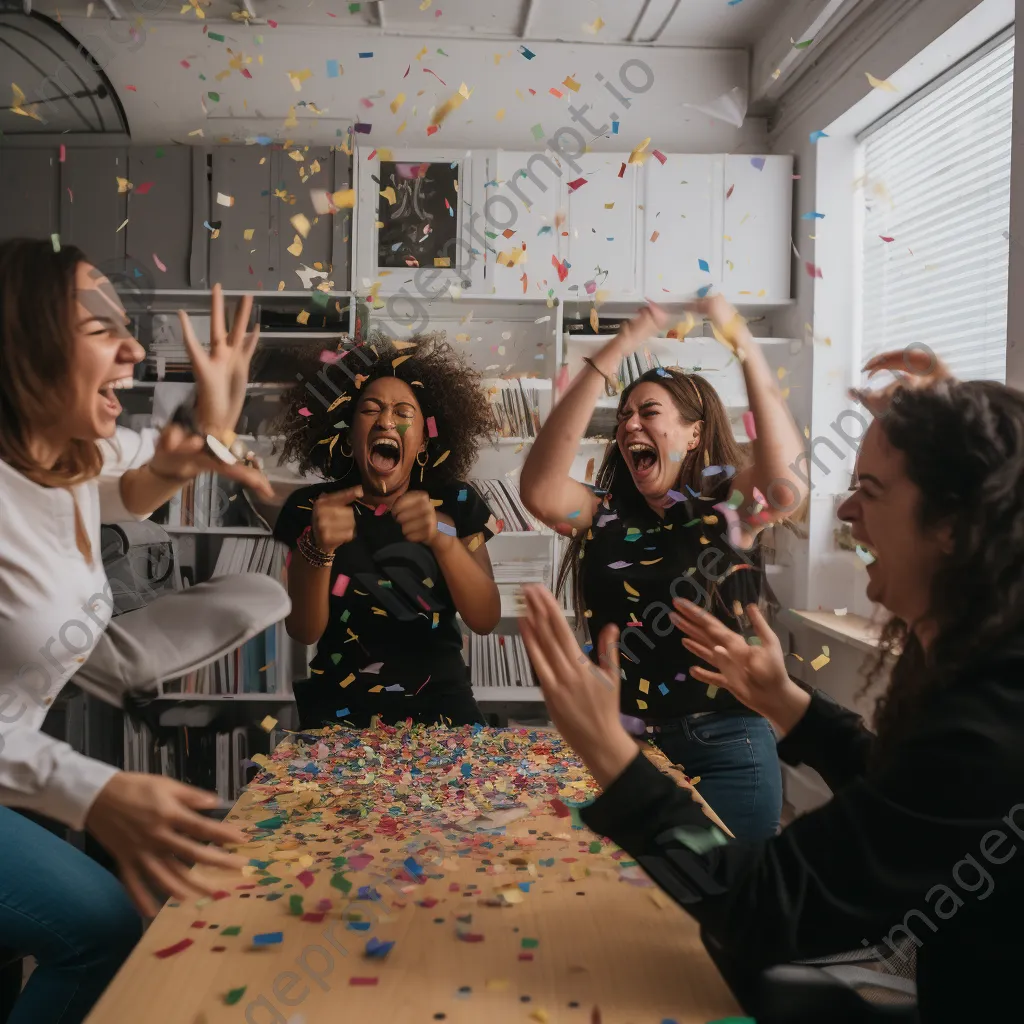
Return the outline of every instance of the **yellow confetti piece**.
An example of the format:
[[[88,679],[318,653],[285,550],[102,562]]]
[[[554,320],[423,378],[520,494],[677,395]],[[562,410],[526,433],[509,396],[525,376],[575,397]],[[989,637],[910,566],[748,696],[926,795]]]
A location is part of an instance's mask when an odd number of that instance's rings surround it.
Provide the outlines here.
[[[301,85],[313,75],[310,69],[304,69],[300,71],[288,71],[287,75],[295,91],[301,91]]]
[[[490,991],[505,991],[509,988],[509,983],[508,979],[502,978],[493,978],[487,980],[485,984],[486,989]]]
[[[334,192],[331,197],[331,201],[334,206],[338,208],[352,208],[355,204],[355,189],[346,189]]]
[[[303,250],[303,246],[300,237],[296,235],[292,244],[287,247],[287,251],[296,257],[300,256]]]
[[[449,114],[460,107],[468,96],[468,92],[464,95],[461,90],[466,88],[464,82],[459,92],[454,95],[447,100],[431,114],[430,119],[431,124],[440,126]]]
[[[297,322],[304,325],[308,323],[310,313],[304,309],[297,314],[296,318]]]
[[[599,318],[596,306],[591,309],[589,317],[589,323],[595,334],[599,332]]]
[[[640,679],[639,684],[639,689],[641,693],[648,694],[650,685],[649,680],[645,679]]]
[[[592,34],[596,34],[600,29],[604,27],[605,23],[599,15],[592,24],[584,24],[584,30]]]
[[[290,222],[293,227],[303,238],[307,238],[310,230],[310,223],[307,217],[303,213],[299,213],[290,218]]]
[[[379,684],[370,688],[368,692],[372,693],[376,693],[381,692],[384,688],[382,684]]]
[[[483,538],[481,534],[475,534],[470,540],[467,546],[469,551],[472,552],[476,550],[483,542]]]
[[[116,177],[118,193],[126,193],[131,190],[134,186],[128,179],[121,177]]]
[[[249,241],[253,239],[255,229],[249,228],[250,229],[245,229],[243,233],[245,240]]]
[[[494,115],[496,120],[500,122],[504,119],[506,112],[506,108],[501,108]]]
[[[347,677],[340,681],[340,687],[344,688],[351,684],[356,678],[354,673],[349,673]]]
[[[276,727],[279,721],[268,714],[261,722],[261,728],[268,733]]]
[[[664,559],[660,556],[658,559],[642,561],[639,564],[646,566],[656,564]]]
[[[818,671],[830,662],[830,658],[826,653],[820,654],[811,661],[811,665],[814,670]]]
[[[380,195],[386,199],[392,206],[397,200],[396,194],[393,186],[388,186],[388,187],[380,191]]]
[[[450,257],[439,257],[435,256],[433,260],[433,265],[436,267],[450,267],[451,263]]]
[[[450,454],[450,450],[445,450],[442,454],[433,464],[433,468],[435,468],[441,464],[447,459]]]
[[[648,710],[648,705],[646,701],[637,698],[636,702],[639,710]]]
[[[714,699],[718,692],[719,688],[713,684],[709,684],[707,688],[706,694],[709,699]]]
[[[639,592],[632,587],[627,581],[623,581],[623,585],[626,592],[630,595],[640,597]]]
[[[411,357],[411,354],[412,353],[400,356],[392,360],[393,369],[395,369],[405,361]]]
[[[872,88],[895,93],[899,91],[890,81],[879,79],[869,73],[865,72],[868,81]]]
[[[628,159],[629,164],[641,164],[647,159],[647,154],[643,152],[651,142],[651,137],[647,137],[632,150]]]
[[[24,107],[25,94],[16,83],[12,83],[12,101],[11,112],[23,116],[29,117],[41,122],[43,120],[35,111],[36,104],[31,105],[28,109]]]
[[[386,617],[388,612],[375,606],[371,606],[372,613],[382,616]]]
[[[589,869],[582,863],[578,861],[570,864],[569,869],[570,878],[575,881],[581,881],[589,875]]]

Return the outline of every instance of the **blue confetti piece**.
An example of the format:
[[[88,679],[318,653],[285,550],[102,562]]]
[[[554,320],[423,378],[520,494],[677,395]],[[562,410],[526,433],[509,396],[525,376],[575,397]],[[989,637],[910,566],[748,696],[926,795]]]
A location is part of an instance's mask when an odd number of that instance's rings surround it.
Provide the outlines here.
[[[395,941],[384,941],[380,940],[375,937],[371,937],[366,943],[365,952],[366,956],[377,958],[385,958],[394,946]]]
[[[667,371],[660,367],[656,369],[657,375],[662,377],[671,379],[672,375]]]
[[[350,714],[350,709],[346,707],[336,712],[336,718],[344,718]]]
[[[348,930],[367,931],[370,929],[371,925],[370,921],[349,921],[346,926]]]
[[[440,521],[437,524],[437,531],[453,537],[457,536],[457,532],[455,527]]]
[[[706,297],[710,291],[713,285],[707,285],[702,287],[697,290],[697,296],[700,298]]]
[[[619,131],[619,121],[613,120],[611,123],[612,134],[617,135]]]
[[[361,900],[374,901],[381,901],[380,893],[372,886],[363,886],[358,889],[357,899]]]
[[[457,499],[459,502],[463,502],[467,500],[468,494],[468,489],[464,488],[459,491]]]
[[[580,510],[575,510],[567,515],[567,518],[572,519],[577,518],[580,514]]]
[[[825,215],[819,212],[815,211],[810,211],[812,212],[805,213],[801,215],[801,219],[805,220],[809,220],[824,219]]]
[[[463,778],[467,778],[471,777],[472,773],[472,766],[468,763],[463,763],[460,768],[460,771]]]
[[[809,133],[809,141],[813,144],[820,140],[820,139],[829,137],[826,132],[820,130],[816,130]]]
[[[265,135],[256,135],[256,141],[259,145],[263,146],[270,145],[273,140],[271,136]]]
[[[372,58],[374,54],[372,50],[368,52],[359,52],[359,58]]]
[[[589,654],[593,650],[594,646],[593,644],[588,642],[589,643],[584,644],[582,649],[585,654]]]
[[[685,672],[680,672],[675,675],[675,681],[685,681],[687,677]]]
[[[541,227],[538,231],[538,236],[543,235],[541,234],[551,233],[553,229],[551,225],[546,225]]]
[[[276,932],[272,932],[256,934],[253,938],[253,944],[259,946],[263,946],[279,944],[283,941],[283,932],[280,931]]]
[[[669,692],[669,687],[664,683],[660,683],[658,687],[659,690],[662,695],[667,695]]]
[[[766,161],[764,157],[751,157],[750,161],[752,166],[758,171],[762,171],[765,165]]]
[[[698,258],[698,263],[700,270],[706,272],[710,272],[710,268],[708,263],[705,259]]]
[[[403,865],[408,873],[416,877],[421,876],[424,872],[424,870],[413,857],[405,858]]]
[[[519,51],[527,60],[531,60],[535,57],[535,53],[527,48],[526,46],[520,46]]]
[[[335,59],[329,59],[326,63],[327,78],[335,78],[339,77],[339,62]]]

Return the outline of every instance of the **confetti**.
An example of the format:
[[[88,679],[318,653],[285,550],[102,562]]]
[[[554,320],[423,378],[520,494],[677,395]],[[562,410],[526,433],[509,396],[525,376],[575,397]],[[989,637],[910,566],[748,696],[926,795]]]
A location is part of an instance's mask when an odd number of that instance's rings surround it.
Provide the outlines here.
[[[866,77],[872,88],[895,93],[899,91],[890,81],[879,79],[869,73],[865,72]]]
[[[437,437],[438,433],[436,424],[435,417],[431,416],[426,418],[426,423],[428,431],[428,436],[432,438]]]
[[[162,272],[166,272],[167,268],[165,264],[160,260],[156,253],[152,254],[152,258],[156,267]]]
[[[216,198],[216,202],[220,205],[227,207],[232,207],[235,201],[233,196],[229,196],[218,191]]]
[[[349,583],[350,579],[346,574],[339,573],[332,586],[331,591],[332,595],[338,597],[344,596]]]
[[[261,727],[265,732],[269,733],[278,725],[278,720],[269,715],[268,715],[261,721]]]
[[[338,78],[343,72],[343,68],[339,61],[335,59],[328,59],[326,63],[326,72],[328,78]]]
[[[829,137],[826,132],[820,130],[816,130],[809,133],[809,141],[813,144],[819,141],[820,139]]]
[[[277,932],[260,933],[253,936],[253,945],[260,946],[264,946],[280,944],[283,940],[283,933],[279,931]]]

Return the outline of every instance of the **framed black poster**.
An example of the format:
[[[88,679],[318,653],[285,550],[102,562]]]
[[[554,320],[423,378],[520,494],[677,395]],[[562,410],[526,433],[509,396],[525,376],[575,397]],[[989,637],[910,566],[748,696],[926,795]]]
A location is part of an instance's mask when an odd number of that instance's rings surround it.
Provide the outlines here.
[[[459,263],[458,235],[459,231],[458,212],[460,165],[458,161],[412,163],[381,160],[379,167],[380,172],[377,211],[379,224],[377,239],[377,266],[382,268],[457,267]]]

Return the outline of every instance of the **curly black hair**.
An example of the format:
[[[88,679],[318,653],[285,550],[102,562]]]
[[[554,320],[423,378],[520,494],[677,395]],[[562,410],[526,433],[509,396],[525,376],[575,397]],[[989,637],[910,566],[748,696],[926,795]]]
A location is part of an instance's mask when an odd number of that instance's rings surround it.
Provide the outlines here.
[[[953,525],[953,553],[944,559],[931,582],[928,616],[937,626],[936,638],[925,651],[908,622],[894,617],[883,628],[879,653],[869,675],[866,690],[889,673],[889,686],[876,705],[876,730],[879,738],[877,764],[884,764],[896,738],[906,735],[922,703],[934,692],[966,678],[1014,634],[1024,629],[1024,394],[1003,384],[987,381],[948,382],[929,389],[900,389],[878,422],[889,443],[904,454],[905,472],[921,494],[917,515],[922,530],[947,521]]]
[[[432,335],[421,335],[397,344],[382,333],[373,333],[367,341],[339,347],[336,363],[310,357],[296,368],[297,384],[282,397],[284,407],[276,428],[283,437],[281,454],[286,461],[294,461],[302,474],[315,473],[329,480],[340,480],[357,471],[351,461],[340,454],[346,430],[362,388],[382,377],[394,377],[411,385],[425,418],[433,417],[437,430],[436,444],[443,446],[424,470],[423,487],[465,479],[474,464],[481,443],[493,433],[493,421],[480,376],[448,343]],[[450,453],[439,466],[434,462],[446,449]]]

